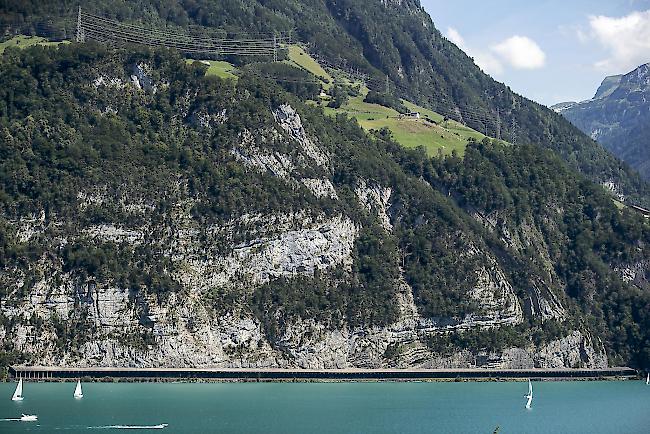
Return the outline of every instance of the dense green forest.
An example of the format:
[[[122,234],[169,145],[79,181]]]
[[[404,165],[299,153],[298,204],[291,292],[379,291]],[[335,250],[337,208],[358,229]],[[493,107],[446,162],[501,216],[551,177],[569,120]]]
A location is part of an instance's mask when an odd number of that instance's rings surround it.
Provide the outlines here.
[[[428,338],[429,349],[444,353],[451,348],[493,349],[547,342],[576,328],[591,333],[604,344],[612,363],[650,367],[650,290],[648,286],[649,224],[637,215],[618,210],[602,188],[574,171],[551,151],[532,145],[510,145],[488,140],[469,144],[465,157],[428,158],[423,150],[403,150],[384,129],[367,136],[355,121],[343,116],[328,118],[319,107],[306,106],[300,99],[315,89],[280,86],[258,74],[271,66],[259,65],[235,81],[205,76],[205,65],[187,64],[178,53],[132,47],[115,51],[89,42],[52,48],[7,49],[0,60],[0,295],[0,323],[5,329],[1,357],[8,362],[39,357],[14,346],[11,332],[25,320],[39,332],[53,331],[58,350],[73,355],[102,332],[88,321],[92,295],[83,288],[99,286],[125,289],[142,329],[119,338],[140,349],[153,344],[150,296],[162,307],[172,299],[193,297],[197,291],[177,277],[183,273],[183,253],[177,250],[177,233],[194,228],[201,254],[228,254],[232,244],[251,241],[259,223],[243,223],[243,216],[287,214],[350,218],[358,229],[351,254],[352,263],[293,277],[280,277],[256,286],[215,287],[199,294],[217,317],[241,310],[258,319],[270,344],[282,352],[282,337],[296,320],[316,320],[328,328],[388,326],[400,316],[397,298],[403,281],[410,289],[419,316],[452,323],[472,314],[485,314],[479,301],[469,296],[488,264],[503,271],[503,282],[512,286],[525,314],[523,324]],[[66,327],[57,315],[22,318],[9,309],[31,294],[43,279],[54,289],[60,279],[73,279],[69,289],[75,302],[74,317]],[[287,102],[298,111],[306,131],[328,155],[329,166],[317,165],[278,127],[275,109]],[[263,155],[282,154],[295,161],[288,178],[252,169],[239,158],[245,144]],[[361,180],[391,189],[388,230],[378,215],[360,204],[356,191]],[[101,225],[148,229],[143,242],[97,241],[87,232]],[[561,323],[540,318],[530,301],[539,298],[539,287],[559,300],[567,312]],[[331,181],[337,197],[315,195],[296,179],[325,179]],[[41,218],[43,230],[30,237],[18,236],[23,223]],[[147,71],[146,87],[133,85],[134,67]],[[235,233],[225,236],[208,229],[227,226],[240,219]],[[642,269],[631,279],[622,279],[622,269]],[[514,243],[512,234],[528,235],[532,243]],[[477,213],[497,220],[493,227],[476,218]],[[100,202],[86,199],[99,193],[107,199]],[[184,224],[179,223],[179,209],[186,209]]]
[[[249,34],[280,32],[292,32],[294,40],[309,44],[311,50],[337,65],[356,68],[369,74],[368,85],[375,90],[385,90],[385,76],[390,78],[393,93],[467,124],[477,130],[511,142],[536,144],[553,150],[573,168],[578,170],[597,183],[614,182],[633,202],[650,205],[650,189],[638,175],[561,117],[548,109],[516,94],[481,71],[466,54],[441,35],[417,0],[395,2],[374,0],[293,0],[287,1],[265,0],[135,0],[131,1],[115,0],[70,2],[64,1],[44,2],[29,0],[4,0],[0,21],[15,31],[57,33],[68,38],[74,31],[74,20],[79,3],[85,10],[107,17],[159,27],[206,29],[218,28],[231,33],[245,32]]]

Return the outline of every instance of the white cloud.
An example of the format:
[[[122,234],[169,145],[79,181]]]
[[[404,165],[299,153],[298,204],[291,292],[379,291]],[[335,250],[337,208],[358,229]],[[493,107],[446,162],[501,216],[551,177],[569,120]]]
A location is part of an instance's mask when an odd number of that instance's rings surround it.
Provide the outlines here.
[[[488,50],[478,50],[467,45],[459,31],[452,27],[448,27],[446,34],[448,39],[468,54],[483,71],[493,75],[501,75],[504,71],[504,62],[516,69],[536,69],[545,66],[546,55],[534,41],[527,37],[515,35],[493,46]]]
[[[468,54],[470,57],[474,58],[475,63],[485,72],[492,75],[499,75],[503,73],[503,66],[497,58],[488,52],[481,52],[467,46],[461,34],[453,27],[448,27],[447,32],[447,38]]]
[[[650,62],[650,10],[631,13],[624,17],[590,16],[589,22],[592,34],[609,53],[609,57],[596,63],[597,68],[610,72],[626,72],[644,63]]]
[[[490,48],[515,69],[537,69],[543,67],[546,61],[546,55],[535,41],[527,37],[523,36],[515,35]]]

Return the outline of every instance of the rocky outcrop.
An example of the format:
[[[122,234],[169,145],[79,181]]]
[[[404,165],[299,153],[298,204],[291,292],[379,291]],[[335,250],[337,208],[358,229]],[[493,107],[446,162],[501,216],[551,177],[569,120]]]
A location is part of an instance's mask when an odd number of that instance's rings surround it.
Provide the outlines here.
[[[480,260],[475,286],[466,295],[478,305],[478,311],[461,318],[423,318],[418,312],[411,288],[401,278],[395,300],[399,309],[398,320],[384,327],[331,327],[312,319],[293,319],[274,342],[270,341],[258,319],[248,310],[239,308],[217,314],[209,296],[234,290],[248,292],[272,279],[311,275],[334,269],[349,270],[353,265],[352,251],[361,228],[345,215],[314,215],[308,211],[290,214],[246,215],[220,225],[202,227],[192,219],[190,211],[195,204],[189,200],[174,205],[169,213],[168,229],[162,239],[150,222],[134,227],[103,224],[79,228],[77,237],[99,243],[111,242],[136,248],[143,246],[164,246],[173,265],[170,274],[180,285],[180,290],[160,301],[154,295],[96,280],[83,279],[63,270],[60,260],[47,256],[31,267],[39,272],[32,275],[18,271],[10,279],[14,292],[11,305],[3,303],[1,312],[11,326],[0,328],[0,340],[11,336],[15,347],[29,356],[32,363],[47,365],[163,367],[300,367],[304,368],[391,367],[551,367],[570,366],[600,367],[607,363],[604,350],[579,330],[542,347],[510,348],[498,353],[458,351],[453,354],[437,354],[426,345],[431,336],[467,330],[514,326],[523,323],[524,309],[498,262],[490,253],[471,245],[464,254]],[[384,230],[391,231],[388,215],[392,190],[362,181],[355,194],[363,208],[385,222]],[[79,192],[79,207],[114,202],[124,211],[136,216],[146,216],[152,205],[125,197],[117,201],[108,198],[105,191]],[[74,324],[82,319],[87,333],[78,351],[63,351],[56,329],[47,324]],[[61,223],[38,214],[17,223],[23,238],[50,234]],[[56,242],[62,245],[75,241],[69,237]],[[547,294],[537,296],[538,301],[548,299]]]
[[[379,222],[384,229],[389,232],[392,230],[392,225],[388,214],[388,210],[390,206],[390,198],[393,190],[389,188],[384,188],[376,184],[369,183],[363,179],[359,179],[355,190],[358,200],[362,207],[368,212],[377,216]]]
[[[358,230],[352,221],[346,218],[338,217],[303,229],[288,231],[272,238],[256,239],[234,246],[232,255],[225,259],[223,269],[217,279],[221,281],[232,280],[233,276],[238,276],[238,280],[245,279],[248,285],[258,285],[268,282],[271,278],[290,277],[300,274],[312,275],[315,270],[323,270],[341,265],[347,268],[351,266],[352,259],[351,255]]]
[[[531,315],[540,317],[542,321],[553,320],[563,321],[567,317],[567,313],[563,305],[561,296],[557,295],[557,288],[564,285],[554,269],[554,263],[551,259],[549,252],[550,250],[545,237],[535,223],[529,219],[525,219],[518,224],[513,224],[511,220],[497,212],[485,215],[475,210],[471,210],[474,218],[495,234],[508,246],[519,254],[525,254],[532,248],[538,255],[535,264],[541,272],[529,289],[525,305]],[[552,219],[546,218],[544,222],[548,231],[556,229]],[[557,208],[548,211],[562,215],[564,210]]]
[[[142,231],[125,229],[117,227],[113,225],[105,225],[94,225],[85,229],[83,234],[92,239],[97,239],[103,241],[110,241],[118,243],[125,242],[134,245],[142,244],[144,240],[144,235]]]
[[[293,140],[299,144],[304,152],[319,166],[323,168],[328,168],[330,164],[329,156],[317,145],[315,141],[307,136],[300,117],[296,111],[289,104],[283,104],[273,111],[274,116],[276,121],[280,126]]]
[[[266,149],[258,144],[250,131],[244,131],[240,136],[240,144],[231,150],[231,154],[248,166],[261,173],[269,173],[297,185],[303,185],[319,198],[326,197],[337,200],[338,196],[335,188],[328,176],[331,170],[330,165],[330,157],[314,140],[307,136],[300,117],[296,111],[289,105],[282,105],[273,111],[274,118],[281,130],[287,133],[291,140],[289,147],[296,151],[292,153]],[[321,178],[303,178],[299,173],[306,168],[310,171],[319,171],[327,174]],[[274,140],[283,141],[279,131],[268,131],[261,137],[270,137]]]
[[[326,197],[331,199],[338,200],[338,196],[336,192],[335,187],[329,179],[307,178],[303,178],[301,181],[315,196],[321,198]]]
[[[132,82],[137,89],[141,89],[155,94],[157,92],[158,88],[151,77],[151,65],[144,63],[137,63],[132,66],[132,72],[130,77]]]

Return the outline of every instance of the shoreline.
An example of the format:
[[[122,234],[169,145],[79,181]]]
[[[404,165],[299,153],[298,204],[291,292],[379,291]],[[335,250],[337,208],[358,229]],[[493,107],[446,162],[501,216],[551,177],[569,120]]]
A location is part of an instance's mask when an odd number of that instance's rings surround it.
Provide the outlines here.
[[[77,377],[79,378],[24,379],[24,381],[32,383],[74,383],[79,379],[83,383],[119,383],[132,384],[136,383],[143,384],[149,383],[186,384],[239,384],[256,383],[311,384],[315,383],[326,384],[361,383],[513,383],[526,383],[528,378],[492,378],[470,379],[466,378],[450,379],[424,379],[420,380],[410,379],[401,380],[389,379],[283,379],[206,379],[186,378],[170,379],[161,377],[157,378],[107,377],[102,378],[94,377]],[[592,382],[639,381],[643,378],[631,377],[554,378],[537,378],[533,377],[529,380],[536,382]],[[16,378],[6,378],[3,382],[15,382]]]
[[[227,382],[276,382],[291,383],[302,382],[306,383],[375,382],[491,382],[526,381],[530,379],[537,381],[613,381],[640,379],[638,372],[628,367],[616,367],[604,369],[411,369],[342,369],[322,370],[306,369],[252,368],[248,369],[236,368],[126,368],[104,367],[76,368],[68,367],[9,366],[10,379],[22,378],[28,381],[59,382],[74,381],[81,379],[86,382],[185,382],[190,383]]]

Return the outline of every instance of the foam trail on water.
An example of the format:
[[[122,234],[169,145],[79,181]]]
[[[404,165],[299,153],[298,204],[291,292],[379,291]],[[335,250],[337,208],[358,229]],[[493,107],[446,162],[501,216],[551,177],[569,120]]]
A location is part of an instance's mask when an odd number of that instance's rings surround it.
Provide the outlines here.
[[[112,425],[92,427],[88,427],[88,429],[132,429],[136,430],[138,429],[145,430],[158,429],[162,429],[166,428],[169,424],[163,423],[164,424],[152,425]]]

